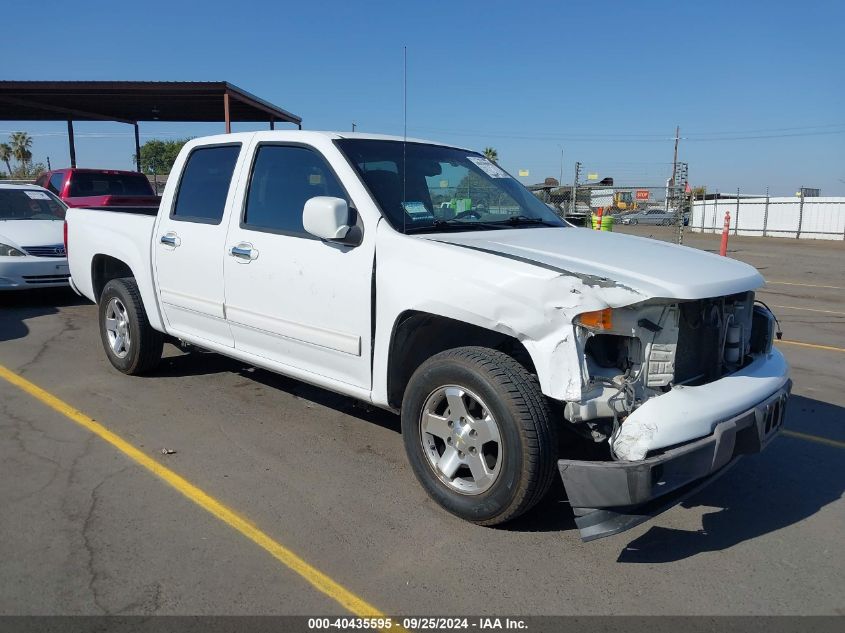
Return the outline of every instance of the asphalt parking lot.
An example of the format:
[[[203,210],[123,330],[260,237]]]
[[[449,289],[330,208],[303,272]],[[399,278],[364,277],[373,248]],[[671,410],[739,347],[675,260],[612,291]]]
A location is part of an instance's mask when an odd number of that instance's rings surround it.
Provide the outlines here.
[[[131,378],[112,370],[101,349],[94,306],[66,291],[0,297],[0,365],[66,402],[236,514],[246,527],[240,531],[196,502],[86,428],[3,379],[0,388],[0,614],[347,614],[336,592],[315,590],[314,579],[281,555],[291,551],[345,589],[387,614],[580,614],[845,614],[845,502],[845,243],[731,237],[729,255],[756,265],[770,283],[758,295],[779,315],[785,338],[779,345],[792,365],[794,384],[785,433],[763,454],[745,459],[713,485],[659,517],[628,532],[591,543],[581,543],[560,488],[531,513],[503,529],[476,527],[449,516],[428,499],[406,464],[397,417],[343,397],[212,354],[166,348],[167,358],[152,377]],[[253,528],[284,548],[277,557],[243,533]],[[717,251],[719,237],[685,234],[685,244]],[[671,240],[671,228],[629,227],[623,231]]]

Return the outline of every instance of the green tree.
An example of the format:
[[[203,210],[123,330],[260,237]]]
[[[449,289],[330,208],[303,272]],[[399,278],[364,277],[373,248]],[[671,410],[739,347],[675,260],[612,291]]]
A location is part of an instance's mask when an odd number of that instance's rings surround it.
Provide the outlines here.
[[[0,146],[0,161],[4,162],[6,166],[9,175],[11,176],[12,170],[10,162],[13,156],[12,150],[11,146],[7,143],[2,143]]]
[[[40,176],[43,172],[47,171],[46,165],[42,163],[28,163],[15,167],[12,171],[11,176],[13,179],[28,180],[32,180]]]
[[[498,162],[498,154],[496,149],[492,147],[486,147],[483,151],[483,155],[489,160],[493,162]]]
[[[180,150],[190,139],[168,140],[152,139],[144,143],[140,149],[141,172],[152,175],[159,174],[168,174],[171,169]]]
[[[12,154],[16,160],[20,163],[20,167],[26,170],[26,167],[32,157],[31,149],[32,145],[32,137],[25,132],[14,132],[10,135],[9,142],[11,148]]]

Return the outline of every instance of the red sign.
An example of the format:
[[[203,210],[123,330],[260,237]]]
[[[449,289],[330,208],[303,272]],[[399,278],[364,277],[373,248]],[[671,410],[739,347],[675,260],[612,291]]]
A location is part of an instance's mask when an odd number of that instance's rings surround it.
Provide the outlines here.
[[[648,200],[649,198],[649,190],[637,190],[636,193],[636,199],[639,200]]]

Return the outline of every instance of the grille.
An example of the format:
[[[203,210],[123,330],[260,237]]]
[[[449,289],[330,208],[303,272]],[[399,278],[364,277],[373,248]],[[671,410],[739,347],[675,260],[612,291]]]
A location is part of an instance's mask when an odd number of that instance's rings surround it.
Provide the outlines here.
[[[751,314],[754,298],[753,291],[730,296],[680,303],[681,315],[679,326],[675,377],[676,383],[703,384],[719,379],[726,373],[735,371],[749,361],[750,343],[752,328]],[[736,344],[739,348],[736,361],[730,362],[723,355],[726,348],[727,331],[729,327],[739,326],[742,340]]]
[[[675,383],[704,384],[720,378],[721,373],[720,344],[720,329],[717,319],[710,318],[714,307],[718,308],[718,302],[711,300],[680,303],[681,314],[675,363]]]
[[[27,254],[38,257],[45,257],[62,258],[66,257],[65,249],[63,244],[54,244],[56,245],[32,246],[24,246],[22,247]]]

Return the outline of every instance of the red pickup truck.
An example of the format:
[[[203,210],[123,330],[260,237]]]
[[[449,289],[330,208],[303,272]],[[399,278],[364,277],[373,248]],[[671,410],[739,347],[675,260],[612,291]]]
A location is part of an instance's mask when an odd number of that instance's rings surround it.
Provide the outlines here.
[[[155,193],[148,179],[141,173],[128,171],[72,168],[48,171],[36,179],[36,184],[46,188],[54,193],[70,207],[146,207],[157,208],[161,200]]]

